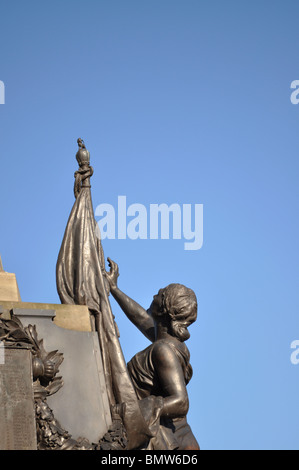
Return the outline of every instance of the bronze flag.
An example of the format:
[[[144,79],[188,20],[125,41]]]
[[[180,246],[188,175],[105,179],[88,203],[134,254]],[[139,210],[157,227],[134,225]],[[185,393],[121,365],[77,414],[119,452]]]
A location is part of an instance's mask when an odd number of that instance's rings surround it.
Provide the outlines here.
[[[90,178],[93,174],[93,170],[89,163],[90,156],[82,140],[78,139],[79,149],[76,156],[80,168],[75,174],[75,183],[74,190],[76,199],[69,217],[57,262],[56,271],[57,290],[62,304],[87,305],[94,319],[94,326],[98,333],[104,368],[108,397],[111,405],[118,404],[125,404],[124,423],[127,432],[129,449],[135,449],[141,446],[150,438],[151,433],[142,415],[134,388],[127,370],[126,364],[119,341],[118,332],[108,297],[109,293],[108,283],[105,277],[105,261],[100,236],[99,229],[94,217],[90,186]]]

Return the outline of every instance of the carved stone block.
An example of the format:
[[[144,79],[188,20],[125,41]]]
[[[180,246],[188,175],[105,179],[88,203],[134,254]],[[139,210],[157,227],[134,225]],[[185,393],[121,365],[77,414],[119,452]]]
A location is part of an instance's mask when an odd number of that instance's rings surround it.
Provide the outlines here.
[[[31,352],[25,349],[18,349],[2,348],[1,354],[0,371],[0,450],[33,450],[37,449],[36,434],[35,410],[34,403],[32,379]]]
[[[44,345],[47,351],[58,350],[63,354],[64,360],[59,369],[59,373],[63,378],[64,385],[59,392],[47,398],[47,403],[53,411],[56,418],[65,429],[76,439],[83,437],[87,439],[92,443],[96,443],[102,438],[109,428],[111,421],[110,407],[107,394],[101,355],[97,332],[75,331],[59,327],[52,321],[55,317],[55,311],[47,310],[14,308],[13,312],[22,322],[24,326],[31,324],[36,325],[39,337],[43,339]]]

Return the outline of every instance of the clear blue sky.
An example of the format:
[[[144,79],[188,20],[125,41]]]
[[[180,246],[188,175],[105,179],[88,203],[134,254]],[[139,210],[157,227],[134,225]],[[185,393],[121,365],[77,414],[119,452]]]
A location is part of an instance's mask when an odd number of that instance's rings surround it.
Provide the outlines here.
[[[83,137],[91,154],[93,168],[92,191],[94,207],[103,202],[116,205],[118,195],[126,195],[129,205],[136,202],[148,207],[152,203],[204,204],[204,245],[199,251],[185,251],[182,240],[104,240],[104,253],[120,264],[119,287],[147,308],[157,290],[171,282],[180,282],[194,289],[199,301],[199,320],[190,328],[191,338],[187,341],[195,374],[189,385],[190,408],[189,421],[202,449],[299,449],[298,422],[299,365],[290,364],[291,342],[299,338],[298,257],[298,189],[299,107],[290,103],[291,81],[299,79],[298,34],[299,2],[289,0],[169,0],[133,1],[109,0],[20,1],[0,2],[0,78],[5,84],[5,105],[0,105],[1,169],[1,218],[0,249],[5,270],[16,273],[23,301],[59,303],[55,280],[55,266],[66,223],[73,203],[73,174],[76,169],[76,138]],[[148,343],[111,302],[120,331],[122,347],[127,360]]]

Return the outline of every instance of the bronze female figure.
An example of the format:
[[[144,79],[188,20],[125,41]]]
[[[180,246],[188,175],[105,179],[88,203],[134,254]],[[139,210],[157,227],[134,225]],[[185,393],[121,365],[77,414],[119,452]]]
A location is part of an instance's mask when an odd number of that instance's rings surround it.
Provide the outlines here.
[[[137,394],[145,420],[153,430],[153,436],[144,448],[161,450],[165,449],[198,450],[199,446],[186,419],[189,406],[188,396],[186,387],[192,376],[192,368],[189,361],[190,354],[185,344],[190,335],[187,328],[197,319],[197,298],[192,290],[180,284],[171,284],[161,290],[154,296],[151,306],[147,311],[120,290],[117,285],[117,279],[119,275],[118,265],[108,258],[110,270],[106,275],[110,285],[111,293],[129,319],[153,343],[148,347],[135,355],[128,364],[128,370]],[[122,413],[126,409],[124,403]]]

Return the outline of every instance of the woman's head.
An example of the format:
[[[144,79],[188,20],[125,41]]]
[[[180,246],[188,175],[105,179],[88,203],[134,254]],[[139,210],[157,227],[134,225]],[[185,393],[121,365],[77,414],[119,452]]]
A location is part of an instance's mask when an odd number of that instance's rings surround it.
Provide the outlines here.
[[[197,319],[197,301],[195,293],[190,289],[181,284],[171,284],[163,289],[160,289],[159,293],[155,296],[152,305],[152,311],[154,318],[158,321],[168,321],[170,329],[170,333],[181,341],[187,340],[190,336],[187,328]]]

